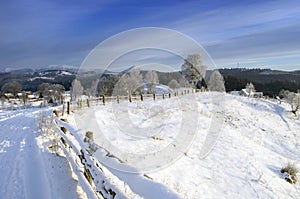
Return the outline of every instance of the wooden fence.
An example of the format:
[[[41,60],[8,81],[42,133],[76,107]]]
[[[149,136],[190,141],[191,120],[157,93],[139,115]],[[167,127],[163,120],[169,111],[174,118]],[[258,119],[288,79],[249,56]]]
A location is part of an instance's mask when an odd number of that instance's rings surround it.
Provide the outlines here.
[[[169,99],[175,97],[191,94],[200,92],[204,92],[206,90],[200,89],[184,89],[182,90],[178,90],[174,92],[165,94],[143,94],[139,95],[119,96],[105,96],[103,95],[99,97],[95,98],[95,97],[91,98],[74,100],[75,101],[69,102],[71,101],[65,102],[63,103],[61,113],[62,111],[62,115],[64,115],[64,113],[70,114],[71,111],[80,109],[86,107],[96,106],[103,105],[105,106],[108,103],[122,103],[127,102],[131,103],[136,101],[153,100],[153,101],[158,100],[162,100]]]

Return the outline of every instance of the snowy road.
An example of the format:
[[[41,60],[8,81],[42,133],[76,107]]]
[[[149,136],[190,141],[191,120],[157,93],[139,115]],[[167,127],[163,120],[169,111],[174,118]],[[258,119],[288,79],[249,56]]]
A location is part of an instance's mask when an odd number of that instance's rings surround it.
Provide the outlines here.
[[[64,198],[67,196],[74,198],[78,197],[76,191],[76,181],[72,179],[68,170],[67,163],[60,157],[46,151],[40,146],[39,146],[36,138],[42,134],[37,130],[36,119],[39,112],[38,108],[18,111],[0,113],[0,171],[1,175],[0,186],[0,194],[1,198],[41,198],[45,199],[50,198]],[[58,173],[62,179],[60,183],[57,178]],[[64,185],[63,183],[70,183]]]

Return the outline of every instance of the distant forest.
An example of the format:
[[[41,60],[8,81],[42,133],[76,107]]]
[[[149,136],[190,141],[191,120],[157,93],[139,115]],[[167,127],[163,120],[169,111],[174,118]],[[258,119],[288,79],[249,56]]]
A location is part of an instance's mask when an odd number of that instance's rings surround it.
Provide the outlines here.
[[[261,91],[267,96],[273,97],[277,95],[281,89],[289,90],[295,92],[300,91],[300,71],[295,71],[289,72],[283,71],[279,71],[267,69],[254,69],[237,68],[233,69],[219,69],[220,73],[224,76],[226,91],[240,90],[245,87],[248,82],[252,82],[254,84],[257,91]]]

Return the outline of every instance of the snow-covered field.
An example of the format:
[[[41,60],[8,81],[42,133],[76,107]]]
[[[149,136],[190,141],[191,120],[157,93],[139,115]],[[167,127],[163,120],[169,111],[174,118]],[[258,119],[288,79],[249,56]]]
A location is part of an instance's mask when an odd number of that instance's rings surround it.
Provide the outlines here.
[[[279,104],[268,100],[213,93],[197,93],[169,99],[153,101],[149,99],[140,102],[99,105],[74,111],[71,115],[65,116],[69,123],[60,122],[70,131],[69,136],[78,141],[78,146],[89,148],[89,143],[82,144],[86,131],[92,131],[94,135],[94,143],[98,149],[90,156],[100,162],[104,174],[118,190],[119,198],[125,197],[134,198],[142,197],[147,198],[300,198],[300,186],[299,181],[293,185],[285,181],[284,175],[280,173],[281,168],[290,162],[300,169],[300,119],[291,114],[288,104]],[[66,163],[67,149],[58,155],[49,151],[47,147],[49,140],[37,129],[36,121],[41,109],[26,109],[28,110],[6,111],[0,113],[0,170],[2,177],[0,184],[0,198],[84,198],[90,196],[89,189],[85,183],[81,182],[78,172],[79,168],[74,168],[74,164]],[[94,176],[94,182],[102,181],[99,176]],[[204,150],[211,151],[204,157]],[[43,111],[51,112],[53,110],[44,108]]]

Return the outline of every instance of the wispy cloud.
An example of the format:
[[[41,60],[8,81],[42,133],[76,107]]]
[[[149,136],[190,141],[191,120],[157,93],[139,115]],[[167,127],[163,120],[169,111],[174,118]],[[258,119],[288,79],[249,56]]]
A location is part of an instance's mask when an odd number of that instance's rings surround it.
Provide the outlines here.
[[[0,8],[0,67],[21,67],[40,66],[52,64],[68,64],[79,65],[88,53],[100,42],[112,35],[128,29],[147,26],[156,26],[174,29],[186,34],[204,46],[219,66],[236,62],[247,61],[251,62],[256,59],[276,60],[276,57],[282,57],[282,60],[286,59],[286,63],[290,65],[295,60],[288,57],[299,53],[300,29],[300,15],[299,10],[300,2],[296,0],[284,1],[279,0],[271,1],[220,1],[216,0],[208,1],[190,1],[186,2],[178,1],[166,2],[152,1],[145,4],[135,0],[127,1],[102,1],[92,0],[84,2],[79,0],[67,1],[39,1],[35,0],[19,1],[3,1]],[[154,35],[144,36],[146,40]],[[151,61],[145,57],[140,59]]]

